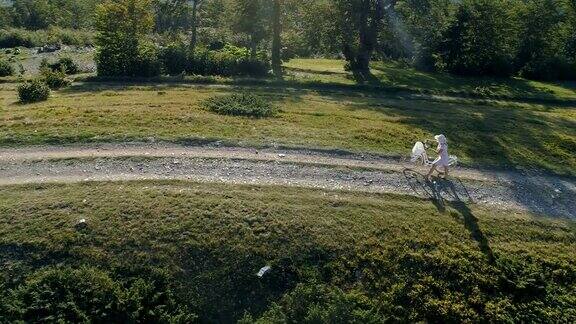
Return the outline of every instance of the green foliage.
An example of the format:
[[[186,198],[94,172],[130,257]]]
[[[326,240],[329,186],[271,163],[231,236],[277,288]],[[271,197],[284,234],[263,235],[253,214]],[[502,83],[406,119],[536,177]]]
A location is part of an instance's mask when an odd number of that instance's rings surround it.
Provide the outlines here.
[[[25,103],[31,103],[36,102],[43,101],[47,100],[50,94],[50,88],[42,80],[38,79],[33,79],[35,80],[25,82],[19,85],[17,89],[20,102]]]
[[[96,59],[98,75],[103,76],[134,76],[149,77],[157,75],[162,71],[155,46],[146,39],[152,29],[153,23],[150,0],[127,0],[113,1],[109,0],[98,7],[96,24],[98,32],[96,39],[98,45]]]
[[[255,322],[249,314],[240,322],[251,323],[364,323],[386,323],[389,318],[383,314],[379,314],[376,310],[374,301],[359,292],[352,292],[346,293],[336,287],[322,284],[298,284],[296,288],[283,296],[281,300],[277,303],[273,303],[268,310],[263,313]]]
[[[56,268],[49,267],[38,271],[29,276],[25,281],[7,294],[4,298],[8,308],[7,319],[14,321],[39,322],[159,322],[186,323],[195,318],[193,314],[188,313],[185,309],[177,306],[170,287],[165,278],[139,278],[130,283],[127,288],[120,282],[115,281],[105,272],[92,267],[83,266],[77,269],[68,267]]]
[[[172,75],[178,75],[187,70],[188,64],[188,47],[184,43],[178,42],[176,43],[172,43],[165,47],[161,49],[159,56],[160,60],[162,64],[162,69],[165,74]]]
[[[263,0],[232,0],[232,12],[234,13],[231,20],[232,30],[237,33],[246,35],[248,38],[247,44],[250,49],[250,54],[252,59],[256,59],[258,46],[260,43],[267,35],[268,23],[267,25],[265,6],[269,1]]]
[[[66,73],[64,69],[58,70],[47,69],[43,69],[41,72],[42,79],[47,86],[53,90],[57,90],[68,86],[72,83],[66,78]]]
[[[78,29],[91,27],[93,20],[93,13],[96,5],[101,0],[13,0],[13,5],[10,9],[12,17],[12,23],[14,26],[33,30],[45,29],[51,26],[58,26],[64,28],[69,28]]]
[[[15,71],[14,68],[10,62],[2,58],[0,58],[0,77],[10,76],[14,74]]]
[[[447,70],[457,74],[466,75],[487,75],[508,76],[514,73],[514,59],[518,45],[518,21],[514,15],[514,0],[464,0],[458,9],[454,22],[448,29],[444,40],[441,45],[440,53],[441,65],[445,65]]]
[[[406,31],[413,39],[410,45],[414,47],[414,53],[407,53],[408,55],[413,55],[415,66],[420,69],[432,71],[441,69],[442,67],[438,65],[438,53],[439,47],[448,29],[454,21],[458,2],[447,0],[399,0],[396,6],[388,9],[391,10],[396,10],[401,20],[405,22],[407,30]],[[397,45],[403,47],[397,36],[399,26],[390,21],[390,16],[386,16],[388,21],[387,29],[391,29],[392,39]],[[387,50],[391,52],[398,52],[395,48]],[[412,56],[406,56],[407,58],[412,59]]]
[[[12,28],[7,29],[0,29],[0,48],[28,47],[26,48],[45,46],[43,45],[58,44],[84,46],[94,45],[93,33],[89,31],[81,31],[57,28],[52,28],[45,30],[38,30],[34,31]]]
[[[260,118],[273,116],[276,111],[273,105],[264,99],[254,95],[245,93],[233,94],[222,96],[215,96],[206,100],[203,104],[206,109],[216,113],[224,115],[241,116]]]
[[[80,70],[77,64],[73,60],[72,58],[68,57],[60,57],[55,63],[51,63],[45,58],[41,61],[40,65],[40,69],[43,70],[47,69],[53,71],[63,71],[65,74],[70,75],[79,74]]]
[[[342,52],[347,62],[347,69],[351,71],[359,72],[362,78],[368,77],[369,67],[369,63],[372,58],[372,55],[377,46],[378,36],[378,32],[382,23],[384,6],[382,0],[336,0],[339,36],[339,40],[342,45]]]
[[[576,56],[570,55],[570,41],[574,34],[573,23],[576,19],[576,13],[571,10],[568,1],[560,0],[529,0],[521,16],[523,25],[522,32],[522,41],[517,59],[517,64],[520,69],[520,75],[532,79],[547,80],[576,79]]]
[[[269,60],[264,53],[259,53],[254,59],[249,50],[227,44],[222,48],[218,50],[200,49],[196,49],[195,53],[190,58],[188,63],[187,72],[191,74],[229,76],[251,76],[260,77],[265,76],[269,73],[270,65]]]
[[[337,35],[337,26],[334,18],[336,14],[333,1],[321,0],[286,0],[284,3],[284,10],[282,40],[283,46],[282,54],[285,61],[294,57],[335,56],[341,52],[341,43],[334,41],[334,35]]]
[[[169,32],[173,33],[178,31],[187,30],[192,26],[192,15],[188,0],[153,0],[152,2],[155,15],[154,16],[155,23],[154,26],[155,31],[160,33]]]
[[[168,181],[141,182],[101,182],[61,185],[0,186],[0,216],[11,221],[0,223],[4,264],[0,266],[0,310],[20,309],[15,315],[28,311],[36,313],[44,304],[54,317],[90,313],[103,316],[102,305],[110,305],[108,311],[121,317],[114,322],[164,322],[158,315],[165,313],[175,316],[196,312],[201,322],[231,323],[249,313],[242,323],[257,319],[262,323],[274,321],[328,323],[429,322],[575,322],[576,242],[574,221],[557,220],[482,206],[446,203],[446,212],[440,212],[430,201],[412,197],[270,186],[246,186]],[[81,233],[74,230],[70,210],[79,210],[88,221],[89,228]],[[254,275],[266,263],[273,269],[261,279]],[[494,255],[493,263],[486,256],[488,249]],[[17,316],[4,320],[8,322],[24,318]]]

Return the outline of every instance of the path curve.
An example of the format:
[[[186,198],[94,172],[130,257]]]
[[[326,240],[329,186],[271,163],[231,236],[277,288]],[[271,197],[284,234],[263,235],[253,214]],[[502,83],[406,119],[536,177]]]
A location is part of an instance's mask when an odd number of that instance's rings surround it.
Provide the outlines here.
[[[0,185],[11,185],[37,183],[97,181],[162,180],[169,179],[242,184],[279,185],[384,193],[399,193],[440,200],[459,200],[489,205],[505,209],[519,209],[550,216],[576,219],[576,183],[574,179],[549,176],[529,176],[514,172],[493,172],[462,168],[456,168],[450,181],[436,179],[433,183],[425,181],[422,175],[426,171],[393,158],[362,154],[347,154],[322,151],[242,148],[238,147],[222,147],[218,145],[188,146],[160,143],[127,143],[77,146],[48,146],[0,149]]]

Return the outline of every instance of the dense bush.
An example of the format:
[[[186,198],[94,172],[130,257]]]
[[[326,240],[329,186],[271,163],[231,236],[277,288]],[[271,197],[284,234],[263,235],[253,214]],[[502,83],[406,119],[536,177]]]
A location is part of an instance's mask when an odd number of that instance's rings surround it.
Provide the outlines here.
[[[152,77],[160,75],[162,70],[162,65],[159,59],[157,51],[154,45],[148,43],[139,45],[134,49],[124,53],[121,48],[113,49],[112,46],[101,47],[96,55],[97,72],[99,76],[119,76],[142,77]]]
[[[65,87],[70,85],[70,81],[66,79],[66,74],[62,68],[62,70],[58,70],[44,69],[41,73],[42,79],[51,90],[57,90]]]
[[[66,74],[71,75],[77,74],[81,71],[80,70],[78,66],[71,58],[67,57],[63,57],[58,60],[58,61],[54,63],[49,65],[49,68],[54,71],[64,71]]]
[[[173,43],[162,49],[161,50],[159,55],[162,66],[163,73],[170,75],[177,75],[185,72],[188,64],[188,50],[186,45],[182,43]]]
[[[259,118],[273,116],[276,110],[272,104],[257,96],[244,93],[242,94],[234,94],[222,96],[216,96],[209,99],[204,102],[205,108],[213,112],[224,115],[243,116],[254,117]]]
[[[50,94],[50,89],[46,83],[39,79],[36,79],[31,81],[27,81],[19,85],[17,90],[19,96],[20,102],[25,103],[29,103],[43,101],[47,100]]]
[[[561,56],[554,56],[538,59],[532,59],[523,66],[520,72],[521,76],[529,79],[549,81],[558,80],[576,80],[576,60],[569,60],[568,58]]]
[[[11,63],[3,59],[0,59],[0,77],[10,76],[14,74],[14,68]]]
[[[52,28],[45,30],[39,30],[33,31],[21,29],[9,28],[11,29],[0,29],[0,48],[27,47],[27,48],[36,47],[52,44],[57,44],[81,46],[91,46],[94,42],[94,36],[92,32],[88,31],[83,31],[69,30],[57,28]]]
[[[191,74],[206,75],[235,76],[253,76],[257,77],[266,76],[270,69],[270,64],[268,59],[265,54],[261,53],[253,60],[248,49],[237,47],[228,44],[218,50],[198,49],[190,58],[188,63],[187,72]]]
[[[321,284],[298,284],[296,288],[291,292],[286,294],[277,304],[272,304],[268,310],[258,319],[258,323],[384,323],[391,319],[375,310],[377,309],[370,299],[360,293],[346,293],[337,288]],[[251,315],[247,315],[238,323],[247,324],[255,322]]]
[[[126,76],[147,77],[158,76],[161,72],[161,66],[158,56],[158,51],[148,38],[153,26],[153,17],[149,0],[122,0],[115,2],[106,2],[98,7],[96,23],[98,34],[96,41],[98,46],[96,60],[98,76]]]
[[[147,42],[142,42],[138,49],[138,55],[133,62],[133,69],[129,75],[143,77],[152,77],[160,75],[162,70],[162,66],[158,56],[158,51],[155,45]],[[130,66],[128,69],[130,70]]]
[[[194,320],[195,316],[176,304],[167,280],[160,274],[146,280],[140,278],[133,281],[127,287],[111,278],[106,272],[90,267],[83,267],[76,269],[65,267],[40,270],[32,275],[23,283],[4,297],[8,310],[5,320],[32,322],[65,322],[69,323],[90,322],[161,322],[184,323]]]

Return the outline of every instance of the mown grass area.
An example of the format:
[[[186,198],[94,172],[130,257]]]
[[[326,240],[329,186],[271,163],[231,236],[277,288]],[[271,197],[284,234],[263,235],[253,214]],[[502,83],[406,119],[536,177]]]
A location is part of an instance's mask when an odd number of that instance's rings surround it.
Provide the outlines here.
[[[372,62],[372,70],[373,78],[369,80],[364,80],[364,83],[378,87],[400,89],[404,89],[408,91],[445,95],[461,95],[482,98],[499,98],[521,100],[565,100],[572,101],[576,99],[576,82],[568,82],[547,83],[516,78],[507,79],[459,77],[444,73],[430,73],[419,71],[404,64],[396,62]],[[359,83],[352,74],[344,70],[345,61],[328,59],[293,59],[285,64],[289,79],[302,81],[352,85]]]
[[[377,94],[360,91],[336,91],[255,86],[234,87],[217,85],[207,86],[195,86],[179,84],[159,84],[122,85],[115,83],[82,83],[56,93],[47,102],[25,105],[17,103],[15,84],[0,84],[3,104],[0,110],[0,146],[18,145],[138,140],[154,139],[179,142],[202,140],[220,140],[248,145],[278,145],[368,152],[406,156],[415,141],[430,138],[435,134],[444,133],[449,139],[451,152],[467,165],[529,169],[535,168],[565,175],[576,175],[576,111],[574,107],[456,99],[448,100]],[[206,110],[202,104],[208,97],[243,92],[255,93],[280,110],[274,117],[259,119],[218,115]]]
[[[310,321],[333,322],[382,320],[443,322],[454,321],[573,322],[576,318],[576,227],[574,222],[541,218],[523,213],[448,202],[444,211],[439,211],[431,202],[405,196],[335,192],[295,188],[240,186],[178,182],[130,182],[0,187],[0,321],[24,320],[33,322],[45,319],[80,319],[86,314],[96,321],[118,321],[172,319],[176,321],[190,320],[195,314],[203,322],[231,322],[251,313],[253,319],[261,316],[278,319],[283,316],[294,322]],[[255,274],[266,264],[273,269],[260,280]],[[87,228],[76,229],[75,224],[81,217],[87,220]]]

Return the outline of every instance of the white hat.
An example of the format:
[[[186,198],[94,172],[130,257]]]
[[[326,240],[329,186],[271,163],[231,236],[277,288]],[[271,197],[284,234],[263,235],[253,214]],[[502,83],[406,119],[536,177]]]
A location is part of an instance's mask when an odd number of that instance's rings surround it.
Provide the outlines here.
[[[434,136],[435,140],[442,144],[446,144],[447,142],[447,141],[446,137],[442,134]]]

